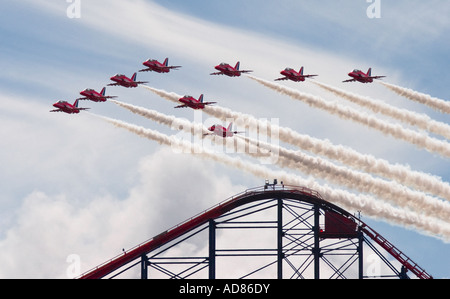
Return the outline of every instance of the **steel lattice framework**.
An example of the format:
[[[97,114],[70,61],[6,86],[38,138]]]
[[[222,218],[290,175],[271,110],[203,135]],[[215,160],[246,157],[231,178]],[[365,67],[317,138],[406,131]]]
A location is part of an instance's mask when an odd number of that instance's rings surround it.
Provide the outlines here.
[[[79,278],[112,278],[129,274],[143,278],[279,278],[352,278],[389,277],[408,278],[407,271],[420,278],[433,278],[415,263],[389,242],[359,219],[341,208],[324,200],[318,193],[307,188],[279,185],[275,183],[247,190],[193,217],[85,273]]]

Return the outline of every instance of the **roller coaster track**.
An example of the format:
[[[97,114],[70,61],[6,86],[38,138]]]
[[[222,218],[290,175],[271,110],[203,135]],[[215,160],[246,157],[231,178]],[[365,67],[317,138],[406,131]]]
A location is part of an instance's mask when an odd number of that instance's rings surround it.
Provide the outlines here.
[[[236,208],[255,201],[273,198],[286,198],[311,203],[317,205],[322,209],[335,212],[355,222],[358,226],[358,231],[360,231],[367,237],[372,240],[384,249],[404,267],[416,275],[419,279],[432,279],[433,277],[415,263],[391,243],[359,219],[341,208],[324,200],[318,192],[304,187],[289,186],[272,184],[266,184],[265,186],[249,189],[226,200],[196,215],[142,243],[100,265],[86,272],[79,277],[81,279],[97,279],[102,278],[114,271],[173,240],[206,223]]]
[[[434,278],[423,269],[409,258],[391,243],[375,231],[360,221],[362,224],[362,230],[365,234],[367,236],[378,244],[405,267],[412,272],[418,277],[422,279],[430,279]]]

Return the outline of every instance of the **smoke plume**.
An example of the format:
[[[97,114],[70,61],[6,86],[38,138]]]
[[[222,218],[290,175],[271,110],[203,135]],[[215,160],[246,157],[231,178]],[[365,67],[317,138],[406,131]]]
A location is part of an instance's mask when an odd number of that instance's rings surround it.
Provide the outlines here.
[[[426,94],[415,91],[414,90],[402,87],[392,84],[384,82],[378,82],[381,84],[398,94],[398,95],[403,96],[409,99],[428,106],[440,112],[450,114],[450,102],[440,99],[431,96]]]
[[[278,157],[274,160],[281,166],[299,170],[307,174],[320,178],[326,179],[332,182],[363,192],[370,193],[403,207],[409,207],[428,215],[434,215],[444,220],[450,219],[450,204],[428,196],[421,192],[414,191],[395,182],[391,182],[376,178],[368,174],[355,171],[344,166],[338,166],[330,162],[319,157],[313,157],[297,151],[292,151],[280,146],[248,138],[243,139],[237,138],[231,143],[227,142],[226,145],[245,149],[246,145],[238,143],[245,140],[259,147],[263,147],[271,152],[275,152]],[[198,132],[201,134],[205,131],[200,124],[194,124],[189,121],[160,113],[156,111],[133,105],[120,102],[114,100],[113,102],[135,113],[168,126],[174,127],[191,133]],[[262,157],[261,151],[248,150],[244,152],[258,158]]]
[[[268,81],[248,75],[247,76],[251,79],[257,82],[282,94],[287,95],[293,99],[302,101],[313,107],[321,109],[345,119],[351,120],[377,130],[392,137],[403,140],[434,153],[437,153],[444,157],[450,158],[450,144],[447,142],[439,140],[403,127],[397,124],[392,124],[365,113],[363,113],[350,107],[343,107],[335,102],[328,102],[319,97],[305,93]]]
[[[354,211],[360,210],[369,217],[383,219],[396,224],[409,228],[413,228],[427,234],[441,239],[447,242],[450,240],[450,225],[434,218],[425,216],[409,211],[396,208],[384,202],[380,202],[369,196],[361,195],[357,196],[347,191],[328,187],[322,186],[311,180],[306,180],[300,177],[281,171],[274,171],[260,165],[256,165],[242,160],[238,158],[232,158],[225,155],[203,150],[197,157],[209,159],[226,165],[240,169],[261,178],[274,177],[284,181],[288,185],[305,186],[319,192],[322,197],[335,204]],[[118,127],[125,129],[140,136],[157,142],[160,144],[181,147],[193,153],[198,153],[200,149],[195,149],[196,145],[155,131],[121,121],[103,117],[107,121]]]
[[[334,145],[328,140],[323,140],[299,133],[287,127],[281,127],[275,124],[269,124],[265,121],[260,121],[251,115],[233,111],[227,108],[216,106],[210,106],[203,109],[204,112],[223,121],[227,119],[238,119],[245,125],[251,128],[268,126],[269,130],[268,135],[273,131],[277,131],[279,139],[282,141],[318,155],[324,156],[352,167],[390,179],[395,180],[400,183],[446,199],[450,201],[450,184],[441,180],[440,178],[429,174],[412,170],[407,166],[396,164],[392,164],[383,159],[376,158],[372,155],[362,154],[350,148],[340,145]],[[163,98],[176,102],[181,96],[158,89],[153,88],[146,86],[147,89],[157,94]]]
[[[376,113],[381,113],[383,114],[410,125],[416,126],[421,129],[440,135],[450,140],[450,126],[444,123],[433,120],[426,115],[413,112],[406,109],[401,109],[385,103],[381,101],[372,99],[368,97],[359,95],[316,81],[310,81],[314,84],[334,94],[361,106],[369,109]]]

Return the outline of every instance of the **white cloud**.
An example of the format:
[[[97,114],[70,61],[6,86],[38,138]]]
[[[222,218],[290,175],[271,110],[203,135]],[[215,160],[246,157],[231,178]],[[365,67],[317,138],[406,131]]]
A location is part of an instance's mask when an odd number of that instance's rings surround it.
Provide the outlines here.
[[[155,153],[142,159],[139,168],[139,178],[132,187],[128,197],[124,199],[118,198],[113,194],[92,197],[82,203],[66,194],[50,195],[40,191],[34,191],[25,198],[16,212],[17,217],[14,224],[6,233],[0,244],[2,267],[0,271],[0,278],[67,278],[66,271],[70,264],[66,260],[69,255],[74,254],[80,256],[82,266],[80,271],[85,271],[120,253],[122,248],[128,249],[212,206],[230,196],[243,190],[244,186],[234,185],[226,175],[216,174],[217,168],[212,164],[187,155],[175,154],[168,148],[163,148]],[[191,169],[198,169],[193,177]]]

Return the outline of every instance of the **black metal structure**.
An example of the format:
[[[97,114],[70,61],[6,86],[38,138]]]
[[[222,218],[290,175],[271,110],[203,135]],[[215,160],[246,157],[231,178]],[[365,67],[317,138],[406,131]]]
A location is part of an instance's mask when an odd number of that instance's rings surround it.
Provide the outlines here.
[[[247,190],[151,239],[104,264],[84,274],[81,278],[116,277],[123,274],[145,278],[276,278],[281,279],[294,278],[358,278],[387,277],[408,278],[407,271],[411,272],[420,278],[433,278],[421,268],[359,219],[337,206],[326,201],[316,192],[307,188],[279,185],[275,182],[258,188]]]

